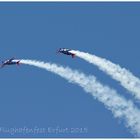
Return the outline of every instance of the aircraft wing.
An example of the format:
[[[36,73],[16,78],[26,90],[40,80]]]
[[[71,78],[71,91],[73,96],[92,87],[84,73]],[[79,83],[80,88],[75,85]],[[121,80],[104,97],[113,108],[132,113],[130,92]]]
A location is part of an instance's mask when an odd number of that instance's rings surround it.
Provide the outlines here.
[[[9,58],[9,62],[10,62],[15,59],[14,57],[10,59]]]

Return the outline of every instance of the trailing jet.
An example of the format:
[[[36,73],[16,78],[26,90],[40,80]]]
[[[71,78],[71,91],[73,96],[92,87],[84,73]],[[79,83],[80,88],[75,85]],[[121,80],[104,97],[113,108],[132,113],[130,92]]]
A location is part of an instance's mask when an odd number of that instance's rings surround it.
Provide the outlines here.
[[[11,59],[4,61],[2,61],[2,63],[1,68],[7,65],[19,65],[20,64],[20,60],[15,60],[15,58],[11,58]]]
[[[76,55],[73,53],[72,53],[70,49],[62,48],[61,47],[58,51],[58,53],[62,53],[67,55],[71,55],[73,59]]]

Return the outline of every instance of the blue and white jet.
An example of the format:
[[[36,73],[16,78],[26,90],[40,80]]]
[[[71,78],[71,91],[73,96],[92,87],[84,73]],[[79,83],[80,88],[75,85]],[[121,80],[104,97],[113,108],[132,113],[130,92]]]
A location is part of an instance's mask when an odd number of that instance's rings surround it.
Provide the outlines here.
[[[58,51],[58,53],[62,53],[67,55],[71,55],[72,57],[73,58],[77,55],[71,52],[72,50],[64,48],[60,48]]]
[[[1,68],[7,65],[19,65],[20,64],[20,60],[15,60],[15,58],[12,58],[5,61],[2,61],[2,63]]]

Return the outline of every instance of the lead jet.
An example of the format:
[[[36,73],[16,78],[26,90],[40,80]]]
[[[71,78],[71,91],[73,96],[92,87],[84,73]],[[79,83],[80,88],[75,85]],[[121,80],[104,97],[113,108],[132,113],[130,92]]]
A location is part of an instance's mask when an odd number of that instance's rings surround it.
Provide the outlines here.
[[[73,59],[76,55],[70,51],[72,51],[72,50],[64,48],[60,48],[58,51],[58,53],[62,53],[67,55],[71,55]]]
[[[15,58],[11,58],[11,59],[4,61],[2,61],[2,63],[1,68],[7,65],[19,65],[20,64],[20,60],[15,60]]]

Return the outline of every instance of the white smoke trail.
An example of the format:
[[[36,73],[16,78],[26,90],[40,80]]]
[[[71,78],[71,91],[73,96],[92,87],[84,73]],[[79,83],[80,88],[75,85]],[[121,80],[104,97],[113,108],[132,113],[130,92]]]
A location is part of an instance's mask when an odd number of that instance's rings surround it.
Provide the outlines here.
[[[78,57],[83,59],[90,63],[95,65],[99,67],[99,69],[103,71],[109,75],[114,79],[120,82],[121,85],[126,89],[131,92],[132,92],[131,94],[136,98],[140,100],[140,79],[135,76],[128,70],[124,68],[122,68],[118,65],[111,62],[110,61],[88,53],[72,50],[71,52],[76,54],[77,57],[78,55]]]
[[[118,95],[116,91],[98,82],[94,76],[86,76],[86,75],[75,70],[73,70],[67,67],[65,68],[61,66],[59,66],[55,64],[46,63],[37,61],[27,60],[21,60],[21,63],[26,64],[47,70],[58,75],[72,83],[74,83],[78,85],[83,88],[86,92],[91,93],[94,98],[97,99],[105,105],[107,109],[108,109],[113,112],[114,117],[119,118],[124,120],[126,125],[135,136],[140,137],[140,112],[134,104],[130,101],[128,101],[124,98],[119,95]]]

